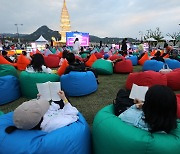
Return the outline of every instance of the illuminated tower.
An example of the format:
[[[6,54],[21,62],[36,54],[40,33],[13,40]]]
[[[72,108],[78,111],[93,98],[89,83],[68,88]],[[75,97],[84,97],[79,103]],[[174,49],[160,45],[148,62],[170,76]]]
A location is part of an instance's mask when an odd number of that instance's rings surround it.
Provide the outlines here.
[[[61,26],[60,24],[61,30],[60,32],[61,36],[61,41],[59,42],[66,43],[66,32],[69,32],[71,28],[70,23],[69,14],[67,9],[65,0],[64,1],[63,6],[61,14]]]

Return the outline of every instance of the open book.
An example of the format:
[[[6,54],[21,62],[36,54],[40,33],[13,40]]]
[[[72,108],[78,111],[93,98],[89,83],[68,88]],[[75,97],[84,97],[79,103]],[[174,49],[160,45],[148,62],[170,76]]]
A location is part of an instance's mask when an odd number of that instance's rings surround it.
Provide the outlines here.
[[[61,89],[61,87],[60,82],[53,82],[47,81],[49,82],[41,83],[37,83],[37,88],[40,95],[41,93],[41,98],[44,99],[49,100],[47,101],[51,100],[56,101],[60,101],[61,99],[58,94],[58,93]]]
[[[146,86],[139,86],[135,84],[133,84],[129,97],[129,98],[134,99],[138,99],[142,101],[146,100],[145,99],[145,95],[148,89],[148,87]]]

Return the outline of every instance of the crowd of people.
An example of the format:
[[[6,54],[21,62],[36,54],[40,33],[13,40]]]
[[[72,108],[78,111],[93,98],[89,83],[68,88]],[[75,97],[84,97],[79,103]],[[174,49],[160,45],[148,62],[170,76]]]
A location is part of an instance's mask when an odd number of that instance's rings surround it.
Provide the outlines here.
[[[125,111],[118,116],[124,121],[135,126],[146,130],[152,133],[157,132],[163,132],[168,133],[177,127],[176,115],[177,107],[177,103],[175,95],[173,91],[169,87],[157,85],[150,88],[147,92],[145,96],[145,100],[143,103],[141,100],[135,99],[134,102],[135,104]],[[11,126],[7,127],[5,131],[8,133],[11,133],[17,129],[37,129],[45,131],[50,132],[58,128],[65,126],[78,120],[78,110],[70,104],[68,99],[63,91],[56,91],[62,100],[57,102],[53,100],[49,102],[45,100],[39,99],[25,102],[15,109],[13,118],[15,126]],[[76,56],[80,56],[80,54],[85,53],[91,55],[92,53],[99,52],[103,55],[112,55],[116,53],[122,56],[130,56],[133,52],[137,52],[131,46],[128,50],[127,43],[127,39],[125,38],[122,43],[121,49],[114,47],[109,47],[107,45],[100,47],[92,47],[84,48],[80,47],[79,40],[77,39],[75,40],[73,48],[63,47],[62,56],[59,62],[60,68],[62,64],[66,59],[69,65],[63,74],[67,74],[72,71],[92,71],[97,80],[97,83],[99,83],[98,79],[98,75],[95,69],[85,66],[85,62],[89,59],[88,58],[83,61],[81,61],[75,58]],[[41,53],[37,53],[31,56],[31,63],[27,66],[26,71],[30,73],[39,72],[52,73],[52,70],[46,66],[43,56],[47,56],[53,52],[49,50],[49,45],[46,45],[46,48]],[[170,50],[165,52],[171,55],[169,57],[180,61],[178,57],[178,50]],[[158,50],[155,55],[152,59],[164,62],[163,58],[160,51]],[[15,62],[7,56],[7,51],[3,50],[1,53],[3,57],[11,63]],[[143,42],[141,42],[137,49],[140,56],[145,52],[143,48]],[[28,116],[32,117],[30,123],[27,119]],[[55,54],[59,54],[59,50],[58,47]],[[23,55],[28,55],[24,50]],[[42,96],[39,93],[38,96]],[[29,110],[25,110],[26,107]]]

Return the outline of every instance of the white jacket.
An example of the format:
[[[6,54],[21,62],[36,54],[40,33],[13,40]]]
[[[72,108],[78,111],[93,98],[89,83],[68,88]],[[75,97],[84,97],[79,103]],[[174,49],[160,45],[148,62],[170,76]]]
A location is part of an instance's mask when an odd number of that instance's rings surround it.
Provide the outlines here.
[[[60,109],[59,105],[52,102],[48,110],[43,117],[43,120],[40,127],[41,127],[42,131],[49,132],[53,131],[54,130],[68,125],[78,120],[79,117],[77,116],[78,112],[78,110],[69,103],[65,104],[64,108],[62,109]]]

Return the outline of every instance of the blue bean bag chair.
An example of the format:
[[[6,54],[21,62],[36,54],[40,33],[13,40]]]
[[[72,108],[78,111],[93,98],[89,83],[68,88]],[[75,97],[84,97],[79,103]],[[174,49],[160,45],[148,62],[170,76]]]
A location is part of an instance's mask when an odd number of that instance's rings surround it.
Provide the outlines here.
[[[60,79],[61,81],[61,87],[65,92],[68,96],[81,96],[89,94],[96,91],[97,89],[97,82],[95,77],[93,73],[94,72],[89,71],[85,72],[80,72],[72,71],[68,74],[62,75]]]
[[[170,59],[169,58],[165,59],[165,61],[168,65],[170,69],[173,69],[180,68],[180,62],[174,59]]]
[[[8,135],[5,131],[5,128],[9,126],[14,125],[13,122],[13,112],[10,112],[10,113],[0,116],[0,154],[90,154],[90,133],[88,125],[86,121],[83,116],[79,113],[78,115],[79,117],[78,121],[71,124],[67,126],[60,128],[49,133],[44,132],[40,130],[17,130]]]
[[[2,105],[13,101],[17,99],[21,96],[20,89],[20,87],[18,79],[14,76],[10,75],[8,75],[0,77],[0,105]]]
[[[145,61],[142,68],[144,72],[145,71],[151,70],[154,71],[159,72],[159,70],[163,68],[164,63],[160,61],[154,60],[148,60],[146,61]]]
[[[131,60],[131,61],[134,67],[135,66],[138,64],[138,60],[137,56],[130,56],[128,57],[125,58]]]
[[[100,110],[96,115],[93,124],[92,134],[93,136],[93,148],[94,154],[179,154],[180,152],[180,122],[178,122],[178,127],[170,133],[169,134],[161,133],[152,133],[152,134],[147,131],[135,127],[125,122],[124,122],[114,114],[114,109],[113,105],[109,105]]]

